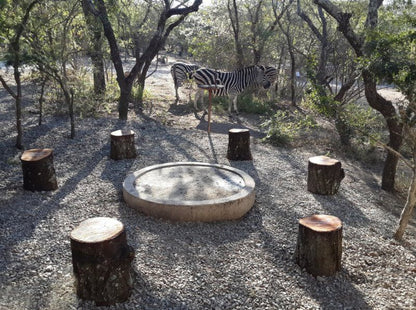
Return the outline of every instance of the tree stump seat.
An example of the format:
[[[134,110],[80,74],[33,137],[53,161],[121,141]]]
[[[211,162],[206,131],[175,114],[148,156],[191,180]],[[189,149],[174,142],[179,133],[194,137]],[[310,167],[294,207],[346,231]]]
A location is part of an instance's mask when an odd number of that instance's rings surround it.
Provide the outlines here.
[[[342,223],[339,218],[329,215],[311,215],[313,216],[303,218],[299,220],[299,229],[295,257],[297,263],[301,268],[305,268],[307,272],[315,276],[331,276],[341,269],[342,243]]]
[[[252,160],[252,155],[250,149],[250,134],[249,129],[240,129],[234,128],[229,130],[229,140],[227,154],[227,158],[230,160],[239,161],[248,160]]]
[[[48,191],[55,190],[58,188],[53,161],[53,150],[48,148],[43,149],[31,149],[24,151],[21,157],[21,161],[23,173],[23,183],[24,189],[34,191]]]
[[[341,167],[341,162],[335,159],[325,156],[316,156],[309,158],[308,166],[308,172],[307,185],[308,191],[316,194],[327,195],[331,195],[336,194],[340,186],[340,183],[345,176],[344,170]]]
[[[111,145],[110,158],[116,160],[136,158],[135,138],[135,134],[134,131],[130,130],[118,130],[111,132]]]
[[[93,300],[99,306],[105,306],[110,305],[127,300],[131,293],[132,285],[132,280],[131,263],[134,257],[134,250],[127,244],[126,233],[123,224],[116,219],[104,217],[96,217],[85,220],[70,233],[73,269],[75,280],[76,291],[79,298],[89,300]]]

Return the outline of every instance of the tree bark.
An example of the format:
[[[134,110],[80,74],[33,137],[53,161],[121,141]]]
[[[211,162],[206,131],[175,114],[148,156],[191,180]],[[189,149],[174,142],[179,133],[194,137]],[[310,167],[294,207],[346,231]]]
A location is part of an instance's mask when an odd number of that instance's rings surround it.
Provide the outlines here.
[[[43,75],[42,78],[41,88],[39,100],[39,114],[38,125],[40,126],[42,125],[43,111],[44,94],[45,86],[47,81],[47,77]]]
[[[75,122],[74,103],[74,91],[72,88],[68,91],[70,92],[69,105],[70,124],[70,138],[73,139],[75,138]]]
[[[227,154],[227,158],[234,161],[241,160],[252,160],[252,155],[250,149],[250,133],[248,129],[229,129],[229,140]]]
[[[244,55],[243,50],[240,39],[240,28],[238,11],[238,7],[236,1],[237,0],[232,0],[232,8],[230,5],[230,0],[228,0],[227,5],[230,20],[232,29],[233,31],[234,41],[236,52],[236,56],[237,68],[242,68],[244,65]]]
[[[290,60],[291,69],[290,72],[290,82],[291,98],[291,102],[292,106],[296,106],[296,62],[293,43],[293,39],[291,36],[289,27],[285,29],[280,21],[278,18],[277,22],[279,26],[285,37],[287,43]],[[290,15],[288,11],[286,11],[288,20],[290,24]]]
[[[128,159],[135,158],[136,156],[135,139],[134,141],[135,133],[131,130],[118,130],[111,133],[111,145],[110,158],[115,160]]]
[[[23,139],[22,116],[21,106],[22,98],[22,90],[19,70],[20,56],[18,56],[19,51],[16,51],[15,62],[16,64],[13,65],[14,71],[14,76],[16,84],[16,94],[15,105],[16,125],[17,133],[15,146],[19,149],[23,149]]]
[[[416,204],[416,169],[414,169],[412,177],[412,181],[408,191],[408,194],[406,203],[400,217],[399,225],[394,235],[395,240],[402,240],[406,228],[412,216],[414,208]]]
[[[328,215],[312,215],[312,216],[300,219],[299,222],[299,229],[295,257],[297,263],[301,268],[305,268],[307,272],[315,276],[331,276],[341,269],[342,245],[342,223],[337,217]]]
[[[340,183],[345,176],[344,171],[341,167],[341,163],[337,160],[330,158],[326,156],[317,156],[309,158],[308,166],[308,174],[307,183],[308,191],[317,194],[328,195],[332,195],[336,194],[340,186]]]
[[[58,187],[56,179],[54,166],[53,163],[53,153],[52,149],[31,149],[24,152],[21,157],[21,161],[23,173],[24,189],[34,191],[49,191],[57,189]]]
[[[77,295],[83,299],[95,301],[97,306],[107,306],[126,301],[130,295],[133,284],[132,277],[131,263],[134,257],[134,250],[127,244],[126,233],[123,224],[116,219],[103,217],[98,217],[85,220],[70,233],[73,270],[75,277],[75,283]]]
[[[389,132],[389,140],[388,144],[394,151],[399,151],[403,141],[403,125],[392,103],[380,95],[377,91],[375,79],[367,69],[363,69],[362,73],[365,89],[365,95],[368,102],[371,107],[381,113],[386,121]],[[342,12],[341,9],[328,0],[314,0],[314,3],[320,6],[338,22],[338,30],[342,32],[344,36],[348,41],[355,52],[357,57],[361,57],[366,56],[364,52],[364,38],[355,33],[350,23],[351,14]],[[381,188],[387,191],[394,191],[395,178],[398,161],[398,157],[392,152],[388,151],[383,170]],[[382,0],[370,0],[368,8],[368,12],[366,24],[373,29],[377,24],[377,11],[382,3]]]
[[[389,142],[386,144],[398,153],[403,142],[403,125],[391,101],[387,100],[379,94],[376,89],[376,81],[369,70],[363,70],[362,74],[365,88],[365,94],[370,106],[381,113],[386,121],[389,134]],[[381,188],[387,191],[394,191],[395,177],[399,158],[397,157],[395,153],[388,151],[383,170]]]
[[[321,31],[318,29],[310,18],[301,8],[300,0],[297,0],[297,13],[307,24],[316,37],[319,41],[321,45],[320,50],[320,55],[319,59],[318,68],[315,78],[317,83],[323,87],[327,86],[326,85],[326,67],[328,56],[329,42],[328,44],[327,22],[324,14],[322,8],[318,5],[318,15],[320,19],[321,23]]]
[[[105,93],[106,85],[105,76],[103,55],[102,44],[102,26],[99,20],[89,11],[88,6],[87,0],[82,0],[82,6],[86,22],[90,35],[91,43],[90,50],[88,53],[91,59],[93,68],[93,72],[94,90],[95,95],[99,97]]]

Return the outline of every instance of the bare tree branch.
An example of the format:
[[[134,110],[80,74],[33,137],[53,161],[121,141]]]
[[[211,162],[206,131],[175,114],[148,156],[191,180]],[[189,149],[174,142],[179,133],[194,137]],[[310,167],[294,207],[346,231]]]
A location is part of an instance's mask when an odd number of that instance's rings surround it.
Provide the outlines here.
[[[0,74],[0,81],[3,86],[8,93],[15,99],[17,99],[17,95],[7,84],[3,77]]]
[[[355,33],[351,26],[350,21],[352,14],[347,12],[344,12],[338,7],[328,0],[314,0],[314,3],[320,6],[330,15],[338,22],[338,30],[342,32],[354,50],[358,57],[363,56],[362,46],[363,48],[364,39],[360,36]]]

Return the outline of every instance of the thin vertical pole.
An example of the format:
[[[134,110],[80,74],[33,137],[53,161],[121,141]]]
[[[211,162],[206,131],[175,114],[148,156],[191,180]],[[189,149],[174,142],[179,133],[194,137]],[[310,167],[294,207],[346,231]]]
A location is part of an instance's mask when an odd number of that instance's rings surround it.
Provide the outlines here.
[[[212,102],[212,88],[209,88],[209,102],[208,119],[208,133],[210,133],[210,126],[211,118]]]

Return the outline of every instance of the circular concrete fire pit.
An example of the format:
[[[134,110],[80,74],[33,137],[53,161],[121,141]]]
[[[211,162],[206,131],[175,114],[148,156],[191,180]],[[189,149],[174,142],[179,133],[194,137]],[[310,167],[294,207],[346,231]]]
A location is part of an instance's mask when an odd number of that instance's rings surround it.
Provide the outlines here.
[[[239,219],[253,206],[255,197],[255,182],[247,173],[229,166],[192,162],[177,162],[151,166],[135,172],[127,176],[123,183],[123,197],[129,206],[151,216],[178,221],[201,221],[206,222]]]

